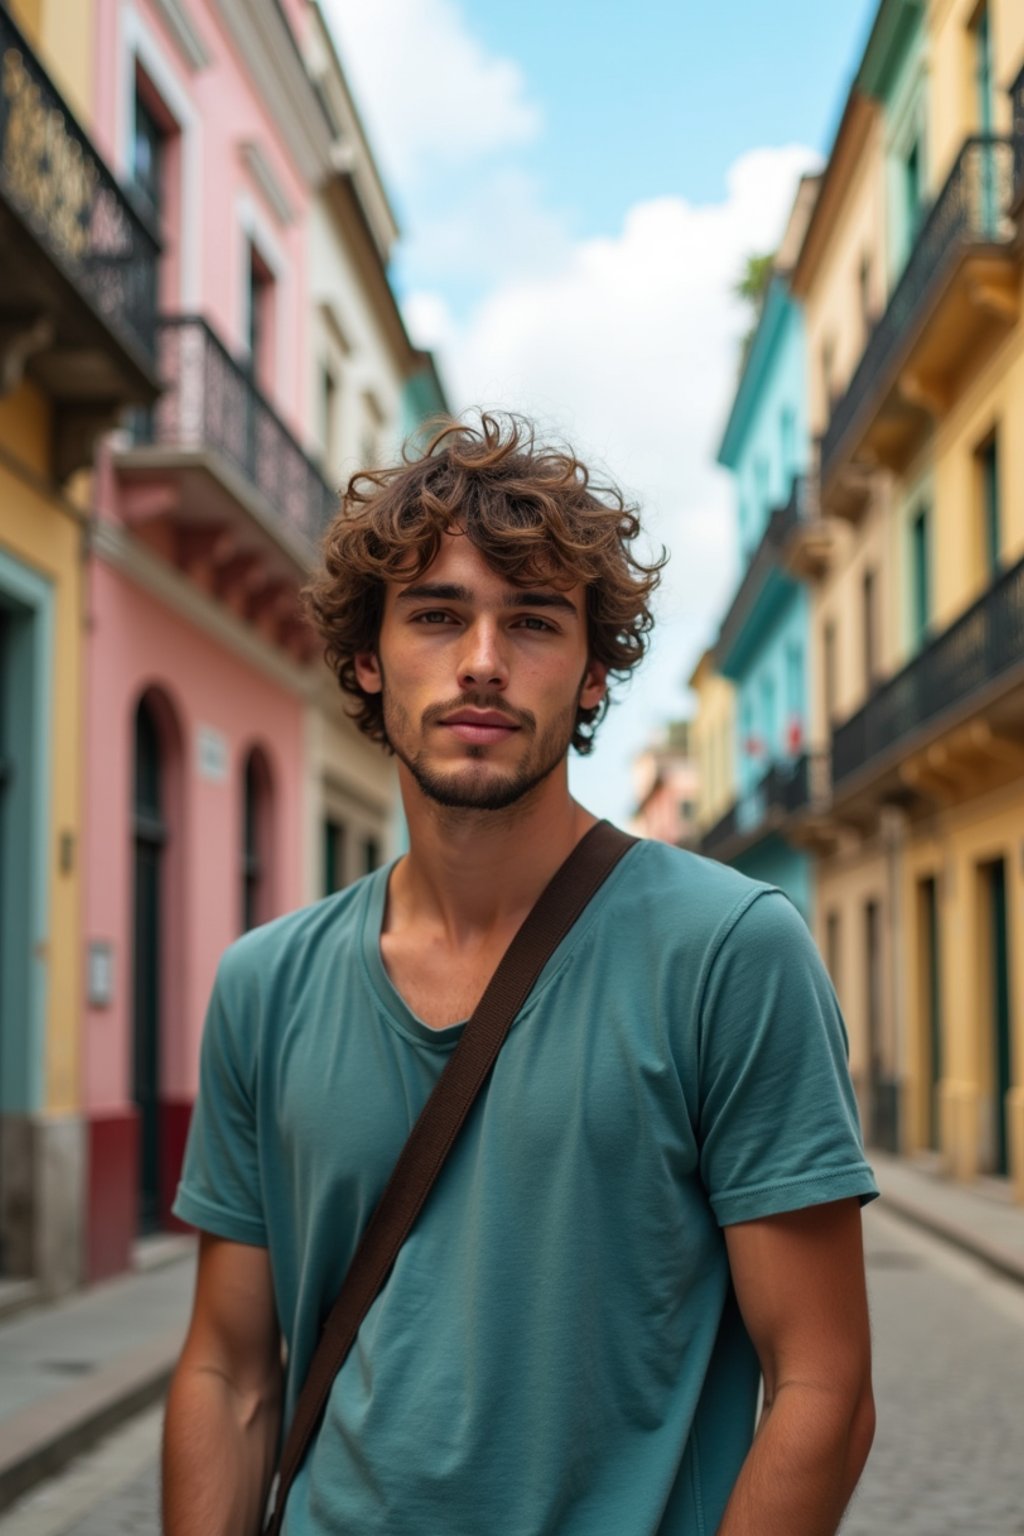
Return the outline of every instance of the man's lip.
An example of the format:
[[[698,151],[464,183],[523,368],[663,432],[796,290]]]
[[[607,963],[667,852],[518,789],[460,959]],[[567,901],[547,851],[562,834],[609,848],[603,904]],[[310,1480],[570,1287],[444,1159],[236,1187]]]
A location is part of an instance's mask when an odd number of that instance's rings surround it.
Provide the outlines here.
[[[517,724],[506,716],[495,713],[483,713],[461,712],[446,718],[440,723],[447,725],[463,725],[481,727],[497,727],[509,730],[514,730],[519,728]]]

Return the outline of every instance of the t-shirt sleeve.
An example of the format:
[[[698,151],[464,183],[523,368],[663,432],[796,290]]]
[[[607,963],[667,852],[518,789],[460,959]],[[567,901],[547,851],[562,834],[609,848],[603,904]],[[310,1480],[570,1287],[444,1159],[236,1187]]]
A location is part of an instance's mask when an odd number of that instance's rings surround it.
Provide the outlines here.
[[[856,1101],[848,1067],[848,1040],[835,992],[813,939],[798,911],[781,891],[765,886],[748,895],[719,931],[711,948],[700,1005],[700,1097],[699,1122],[701,1173],[717,1222],[726,1225],[854,1196],[865,1203],[879,1194],[865,1156]]]
[[[208,1007],[202,1037],[199,1092],[191,1120],[182,1174],[172,1212],[184,1222],[221,1237],[248,1244],[266,1246],[267,1238],[261,1192],[257,1139],[255,1092],[255,1021],[239,977],[237,960],[230,949],[221,959]]]

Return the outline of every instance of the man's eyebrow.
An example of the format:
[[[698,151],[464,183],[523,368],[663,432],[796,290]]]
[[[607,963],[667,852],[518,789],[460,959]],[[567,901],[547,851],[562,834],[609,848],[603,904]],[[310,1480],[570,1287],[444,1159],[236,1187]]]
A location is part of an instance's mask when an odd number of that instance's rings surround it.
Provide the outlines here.
[[[556,591],[515,588],[505,592],[501,606],[511,609],[525,607],[559,609],[578,616],[578,609],[570,599]],[[419,583],[403,588],[396,596],[396,601],[410,601],[427,600],[472,603],[475,596],[471,589],[455,583]]]

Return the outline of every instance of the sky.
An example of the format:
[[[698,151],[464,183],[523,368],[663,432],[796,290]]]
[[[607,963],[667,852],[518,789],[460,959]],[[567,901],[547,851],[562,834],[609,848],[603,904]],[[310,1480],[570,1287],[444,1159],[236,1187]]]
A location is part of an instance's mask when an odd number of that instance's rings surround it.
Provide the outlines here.
[[[547,434],[561,437],[639,505],[650,547],[665,545],[672,555],[655,605],[658,622],[650,655],[610,710],[589,758],[570,760],[573,792],[594,811],[623,822],[632,808],[631,761],[666,722],[694,713],[686,679],[716,631],[739,575],[731,478],[714,460],[736,381],[738,346],[747,318],[732,290],[747,255],[776,247],[801,174],[818,167],[829,149],[877,0],[569,0],[322,0],[403,232],[391,272],[414,341],[435,350],[453,410],[484,406],[527,411]]]

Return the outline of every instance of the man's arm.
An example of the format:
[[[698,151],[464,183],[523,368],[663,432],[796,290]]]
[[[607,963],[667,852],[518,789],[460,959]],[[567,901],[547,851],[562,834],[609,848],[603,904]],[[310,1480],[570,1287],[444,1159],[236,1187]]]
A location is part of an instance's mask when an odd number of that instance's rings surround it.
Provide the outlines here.
[[[202,1234],[192,1321],[169,1392],[164,1432],[162,1486],[164,1536],[257,1536],[274,1468],[282,1391],[281,1347],[267,1250]]]
[[[717,1536],[833,1536],[866,1462],[875,1425],[870,1366],[870,1340],[859,1202],[849,1199],[724,1227],[734,1286],[742,1315],[759,1357],[765,1384],[764,1406],[757,1432],[728,1504]]]

